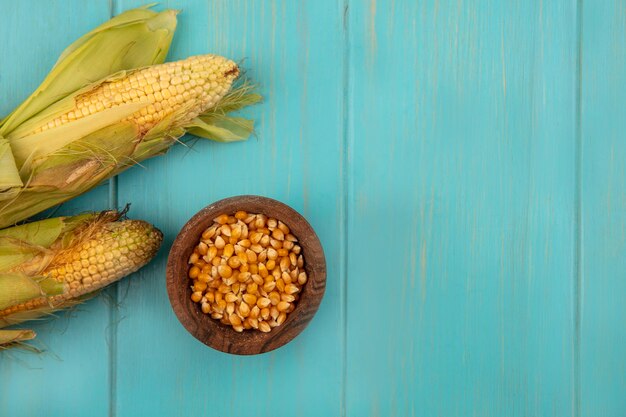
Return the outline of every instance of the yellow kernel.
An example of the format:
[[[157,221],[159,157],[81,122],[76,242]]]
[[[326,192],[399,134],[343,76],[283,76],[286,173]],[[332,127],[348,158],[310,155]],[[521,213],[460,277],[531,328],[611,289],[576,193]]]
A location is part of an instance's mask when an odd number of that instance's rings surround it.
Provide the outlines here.
[[[274,281],[270,281],[272,282],[266,282],[263,286],[263,290],[267,292],[273,291],[275,287],[276,289],[276,282]]]
[[[263,235],[262,233],[258,232],[252,232],[249,236],[250,242],[253,244],[258,244],[260,241]]]
[[[293,252],[289,254],[289,259],[292,266],[296,266],[297,264],[297,255]]]
[[[270,315],[275,321],[277,317],[278,317],[280,313],[275,305],[270,308]]]
[[[205,294],[205,296],[206,298],[209,303],[213,303],[215,300],[215,293],[211,291],[210,291]]]
[[[262,318],[262,319],[267,320],[270,316],[270,311],[269,307],[264,307],[266,308],[262,308],[260,314]]]
[[[293,242],[287,241],[286,240],[282,242],[282,247],[285,249],[290,250],[296,245]]]
[[[251,277],[254,282],[255,283],[259,285],[263,285],[265,281],[264,281],[263,277],[262,277],[258,274],[252,274]]]
[[[285,237],[285,241],[286,240],[294,243],[297,242],[297,239],[293,234],[287,233]]]
[[[234,216],[228,216],[228,218],[227,223],[230,224],[234,224],[238,221],[237,220]]]
[[[265,217],[262,215],[257,215],[257,217],[254,223],[255,227],[258,229],[263,228],[265,225]]]
[[[289,294],[281,294],[281,301],[289,302],[290,303],[295,301],[296,299],[297,298],[293,295]]]
[[[215,302],[219,304],[222,300],[223,302],[224,293],[221,292],[216,292],[215,295]],[[225,308],[225,303],[224,306]],[[217,290],[219,291],[219,289]]]
[[[283,222],[279,221],[278,224],[278,228],[282,231],[285,236],[289,234],[290,232],[290,230]]]
[[[225,247],[226,243],[222,237],[221,236],[217,236],[215,240],[215,247],[218,249],[222,249]]]
[[[259,242],[260,245],[264,247],[267,247],[270,243],[270,237],[267,235],[263,235]]]
[[[234,251],[234,247],[233,245],[229,243],[224,246],[222,256],[227,259],[231,257],[233,255]],[[295,257],[296,255],[292,253],[295,262]]]
[[[272,271],[276,266],[275,260],[268,260],[265,265],[267,270]]]
[[[283,313],[280,313],[276,320],[277,324],[280,325],[281,325],[285,322],[287,315],[285,312],[281,312]]]
[[[297,245],[296,245],[292,248],[292,252],[298,254],[296,255],[300,254],[301,250],[301,247]]]
[[[190,257],[188,263],[190,264],[194,264],[198,262],[199,258],[199,254],[196,252],[194,252]]]
[[[304,260],[302,255],[299,255],[297,261],[297,267],[299,268],[303,268],[304,266]]]
[[[236,256],[228,259],[227,263],[228,265],[229,266],[234,269],[239,268],[239,267],[241,264],[240,258]]]
[[[277,240],[282,241],[284,240],[284,233],[279,229],[274,229],[272,233],[272,237]]]
[[[223,225],[227,223],[228,221],[228,215],[224,214],[222,214],[220,215],[214,219],[214,222],[219,223],[217,224]]]
[[[226,308],[226,313],[229,314],[229,315],[234,313],[235,309],[235,303],[233,302],[228,302]]]
[[[249,271],[249,267],[247,263],[242,263],[240,267],[239,268],[240,272],[247,272]]]
[[[298,276],[298,280],[297,278],[298,284],[303,285],[307,282],[307,275],[305,271],[302,271]]]
[[[297,286],[293,284],[290,284],[285,286],[285,292],[288,294],[294,294],[300,291],[300,290]]]
[[[219,313],[212,313],[211,316],[211,318],[216,319],[221,319],[223,318],[223,314]]]
[[[226,293],[230,292],[230,287],[228,285],[222,284],[221,284],[218,289],[219,292],[223,294],[228,294]]]
[[[198,245],[198,253],[203,256],[207,254],[208,250],[208,246],[206,243],[202,242],[201,241]]]
[[[251,310],[250,313],[249,317],[253,319],[255,319],[259,317],[261,309],[256,305],[254,305]]]
[[[218,251],[217,247],[213,246],[209,247],[206,255],[204,258],[205,261],[209,262],[217,255]]]
[[[265,262],[267,258],[267,252],[268,251],[264,250],[260,253],[259,253],[257,258],[259,262]]]
[[[242,230],[241,226],[237,225],[236,225],[231,228],[231,237],[237,239],[241,236],[242,232]]]
[[[276,280],[276,287],[280,292],[284,292],[285,284],[283,279],[282,278],[278,278],[280,279]]]
[[[194,283],[194,287],[193,290],[197,292],[201,292],[205,290],[207,287],[207,282],[197,281]],[[84,283],[84,280],[83,281]]]
[[[228,302],[231,303],[237,301],[237,297],[234,293],[230,292],[231,293],[226,294],[224,299]]]
[[[212,265],[216,267],[221,264],[221,259],[217,256],[212,259],[211,264]]]
[[[248,263],[252,263],[257,262],[257,254],[253,251],[249,249],[246,250],[246,255],[247,261]]]
[[[274,291],[271,291],[268,296],[271,302],[271,304],[275,306],[276,305],[280,302],[280,295],[278,292]]]
[[[289,308],[290,304],[289,302],[284,301],[280,301],[276,306],[279,312],[283,312],[285,311]]]
[[[282,249],[278,249],[277,252],[279,257],[285,257],[289,255],[289,251],[287,249],[281,248]]]
[[[243,332],[244,328],[244,326],[240,325],[234,325],[232,326],[235,331],[239,332]]]
[[[223,236],[231,237],[231,229],[229,225],[225,224],[223,225],[222,225],[220,229]]]
[[[191,298],[192,301],[197,303],[198,301],[199,303],[202,298],[202,293],[197,291],[192,293]]]
[[[230,278],[232,275],[232,269],[227,265],[219,265],[218,268],[218,272],[221,277],[226,278]]]
[[[289,258],[285,256],[286,257],[282,257],[280,261],[280,267],[281,271],[288,271],[291,263]]]
[[[271,218],[267,220],[267,224],[268,228],[273,229],[277,227],[278,223],[276,219],[272,218]]]
[[[251,244],[251,240],[247,239],[244,239],[240,241],[239,240],[238,245],[239,245],[244,248],[250,248]]]
[[[242,297],[246,304],[253,306],[255,305],[257,301],[257,297],[255,295],[249,294],[244,294]]]
[[[267,333],[271,331],[271,327],[270,326],[267,322],[263,321],[258,323],[258,330],[260,330],[262,332]]]
[[[241,284],[238,282],[236,282],[231,286],[233,294],[234,293],[237,294],[239,293],[241,288]]]
[[[238,316],[234,314],[230,314],[228,318],[229,318],[230,323],[236,326],[240,326],[241,324],[241,320]]]
[[[248,319],[247,319],[250,324],[250,327],[256,329],[260,328],[259,327],[259,322],[257,318],[258,316],[256,317],[248,317]]]
[[[196,266],[195,265],[191,267],[188,274],[190,279],[191,278],[193,279],[197,278],[201,270]]]
[[[256,304],[259,308],[263,309],[267,307],[271,304],[271,300],[269,298],[263,297],[257,300]]]
[[[263,247],[259,244],[254,244],[248,249],[256,253],[257,254],[261,253],[263,251]]]
[[[275,239],[270,239],[270,243],[271,247],[277,250],[283,248],[283,242],[280,241]]]
[[[278,253],[274,248],[270,248],[268,249],[267,250],[267,257],[268,259],[273,261],[277,259],[278,257]],[[269,270],[274,269],[272,268],[268,268]]]
[[[244,211],[237,211],[234,216],[236,219],[243,220],[247,218],[248,217],[248,213]]]
[[[292,278],[289,272],[283,272],[281,276],[281,278],[285,284],[289,284],[292,283]]]
[[[265,278],[266,277],[270,274],[269,273],[266,267],[263,263],[259,263],[261,264],[258,264],[258,274],[262,276],[261,277]]]
[[[257,293],[258,289],[258,284],[254,282],[247,284],[246,292],[247,290],[248,294],[253,294]]]
[[[250,308],[247,303],[243,302],[239,305],[238,309],[238,313],[243,317],[248,317],[248,316],[250,313]]]

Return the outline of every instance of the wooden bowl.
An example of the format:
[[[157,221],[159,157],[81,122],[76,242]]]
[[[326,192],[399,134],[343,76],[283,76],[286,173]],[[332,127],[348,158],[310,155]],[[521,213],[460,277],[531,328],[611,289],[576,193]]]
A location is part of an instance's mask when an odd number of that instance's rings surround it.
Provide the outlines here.
[[[311,226],[300,214],[290,207],[278,201],[260,196],[244,195],[224,199],[211,204],[200,211],[187,222],[176,238],[169,253],[166,271],[167,289],[172,307],[180,322],[193,336],[206,345],[223,352],[242,355],[261,354],[278,348],[289,342],[304,330],[318,309],[325,290],[326,278],[326,263],[321,243]],[[214,218],[223,213],[232,214],[240,210],[252,213],[260,213],[283,221],[297,238],[301,247],[308,279],[303,288],[295,308],[287,317],[286,322],[267,333],[252,329],[239,333],[230,327],[202,312],[199,304],[191,301],[191,290],[188,275],[189,266],[188,260],[199,240],[203,231],[212,224]]]

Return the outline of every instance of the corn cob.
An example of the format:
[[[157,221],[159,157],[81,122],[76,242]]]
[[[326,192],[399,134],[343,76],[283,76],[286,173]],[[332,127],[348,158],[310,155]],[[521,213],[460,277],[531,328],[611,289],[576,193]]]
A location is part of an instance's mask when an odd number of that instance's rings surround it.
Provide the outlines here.
[[[89,190],[108,178],[147,158],[163,153],[185,133],[225,142],[246,139],[253,130],[252,121],[228,115],[228,113],[259,101],[261,97],[250,92],[251,87],[244,83],[231,87],[240,73],[236,63],[218,56],[204,55],[166,64],[149,66],[164,59],[175,25],[175,13],[170,11],[157,14],[145,9],[126,12],[77,41],[65,52],[41,86],[9,116],[0,122],[0,228],[9,226]]]
[[[204,55],[142,69],[121,78],[103,82],[92,90],[76,97],[74,108],[34,129],[33,134],[64,125],[102,111],[132,103],[146,104],[141,109],[125,119],[135,124],[139,134],[144,134],[168,116],[184,109],[179,123],[187,123],[206,110],[217,105],[219,101],[228,91],[233,81],[239,74],[239,69],[235,63],[222,57],[213,55]]]
[[[156,253],[162,240],[162,233],[146,222],[133,220],[117,221],[120,215],[116,212],[104,212],[99,214],[46,220],[0,231],[0,247],[2,251],[0,258],[0,277],[8,277],[18,281],[29,279],[33,282],[48,280],[59,284],[61,291],[41,287],[39,292],[29,293],[29,288],[17,292],[0,281],[1,304],[0,313],[0,327],[18,323],[73,305],[107,285],[135,271],[148,262]]]

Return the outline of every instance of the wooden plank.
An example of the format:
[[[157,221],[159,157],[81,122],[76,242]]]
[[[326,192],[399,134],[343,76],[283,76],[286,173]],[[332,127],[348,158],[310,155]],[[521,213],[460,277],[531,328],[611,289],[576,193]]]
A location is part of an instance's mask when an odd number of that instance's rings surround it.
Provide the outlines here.
[[[341,336],[339,285],[341,153],[342,55],[341,6],[335,1],[221,1],[164,1],[163,6],[183,9],[170,59],[208,52],[223,54],[241,62],[251,79],[259,83],[266,102],[246,113],[258,121],[258,135],[247,142],[227,145],[198,141],[189,150],[179,145],[167,155],[147,162],[144,169],[134,169],[119,177],[119,203],[133,202],[130,216],[150,220],[165,232],[165,248],[154,262],[120,288],[120,299],[115,410],[119,417],[150,413],[161,415],[278,415],[315,416],[340,414]],[[191,337],[177,321],[167,299],[164,271],[167,249],[183,224],[197,211],[211,202],[225,196],[254,193],[276,198],[289,204],[306,216],[318,233],[325,249],[329,268],[326,294],[318,314],[307,329],[290,344],[272,353],[251,357],[237,357],[213,351]],[[121,10],[144,1],[119,1]]]
[[[574,2],[410,1],[370,1],[367,5],[351,0],[349,11],[350,53],[349,91],[350,111],[350,178],[348,214],[347,414],[358,416],[562,416],[574,414],[573,390],[575,199],[576,10]]]
[[[621,416],[626,414],[626,308],[624,302],[626,291],[626,170],[626,153],[624,108],[626,104],[626,6],[622,1],[606,1],[601,3],[583,2],[582,16],[581,109],[581,166],[582,226],[581,257],[580,365],[581,415],[590,417]]]
[[[34,345],[47,350],[41,354],[12,351],[0,353],[0,415],[13,416],[39,416],[44,409],[47,416],[82,416],[87,409],[92,416],[108,416],[109,384],[108,345],[109,304],[105,297],[98,297],[65,314],[61,313],[58,319],[26,324],[39,334]],[[3,11],[0,21],[0,53],[4,58],[0,63],[0,83],[3,99],[0,103],[0,114],[5,115],[21,102],[39,83],[55,62],[62,50],[74,40],[110,17],[108,0],[87,3],[77,0],[58,2],[45,2],[29,0],[17,2],[2,1],[0,5]],[[108,207],[108,186],[104,185],[52,212],[59,215],[78,213],[87,210],[100,210]]]

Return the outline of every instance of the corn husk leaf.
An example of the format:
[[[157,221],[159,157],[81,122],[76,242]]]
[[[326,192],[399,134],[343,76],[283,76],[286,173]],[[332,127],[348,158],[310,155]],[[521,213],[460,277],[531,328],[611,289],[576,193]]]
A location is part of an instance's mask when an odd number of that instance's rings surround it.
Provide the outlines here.
[[[23,303],[33,299],[45,296],[50,296],[62,294],[67,290],[66,284],[53,279],[40,276],[30,276],[26,274],[16,273],[0,274],[0,310],[14,305]]]
[[[12,151],[10,144],[8,140],[0,136],[0,201],[3,199],[10,199],[16,196],[19,190],[19,187],[23,186]]]
[[[176,26],[176,11],[170,10],[157,12],[144,8],[127,11],[117,16],[80,38],[66,49],[41,85],[10,115],[1,124],[0,135],[6,136],[22,123],[65,97],[86,86],[119,71],[137,68],[160,63],[165,60]]]
[[[24,345],[23,346],[23,342],[31,340],[36,337],[36,333],[32,330],[28,330],[18,329],[11,330],[2,329],[0,332],[0,350],[9,349],[15,347],[20,347],[20,346],[28,348],[28,346]],[[32,350],[32,348],[28,350]]]

